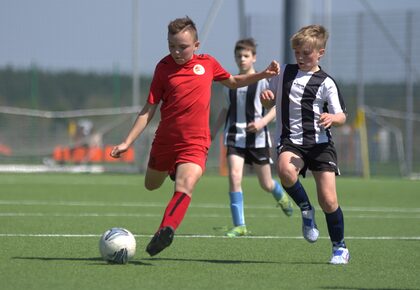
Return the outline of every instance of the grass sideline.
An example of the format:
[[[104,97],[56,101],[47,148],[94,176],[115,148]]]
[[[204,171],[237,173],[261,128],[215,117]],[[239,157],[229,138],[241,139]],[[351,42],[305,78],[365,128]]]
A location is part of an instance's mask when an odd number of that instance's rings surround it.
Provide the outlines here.
[[[159,224],[166,204],[172,194],[173,184],[168,180],[160,191],[148,192],[143,188],[143,177],[135,175],[51,174],[1,174],[0,179],[0,263],[1,289],[261,289],[419,289],[420,247],[420,181],[387,178],[366,180],[340,177],[337,181],[340,203],[345,216],[346,239],[352,258],[349,265],[333,266],[328,264],[331,251],[324,216],[318,206],[316,218],[322,236],[316,244],[308,244],[301,236],[300,213],[295,209],[293,217],[287,219],[274,204],[272,197],[261,190],[255,177],[246,177],[244,181],[246,222],[253,236],[233,239],[223,237],[223,232],[214,229],[231,225],[228,201],[226,177],[205,176],[199,182],[189,210],[170,247],[154,258],[148,257],[144,249]],[[135,258],[127,265],[108,265],[99,258],[98,243],[100,235],[107,229],[114,226],[124,227],[135,233],[138,245]],[[312,202],[316,205],[315,187],[312,177],[301,180],[310,195]]]

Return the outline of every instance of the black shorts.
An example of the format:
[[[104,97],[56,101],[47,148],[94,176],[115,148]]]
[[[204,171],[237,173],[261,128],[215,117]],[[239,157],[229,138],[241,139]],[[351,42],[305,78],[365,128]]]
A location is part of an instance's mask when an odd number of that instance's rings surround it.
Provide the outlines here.
[[[271,164],[272,160],[270,156],[270,148],[266,147],[262,148],[243,148],[227,146],[227,156],[232,155],[236,155],[241,157],[244,158],[246,164],[251,164],[249,165],[256,164],[262,165],[267,164]]]
[[[278,155],[283,152],[292,152],[301,157],[304,162],[304,167],[300,170],[299,174],[305,177],[307,169],[314,171],[324,171],[335,172],[336,175],[340,175],[340,173],[337,162],[337,154],[333,142],[323,143],[312,145],[300,145],[292,143],[289,139],[285,139],[281,141],[281,145],[277,147],[277,151]]]

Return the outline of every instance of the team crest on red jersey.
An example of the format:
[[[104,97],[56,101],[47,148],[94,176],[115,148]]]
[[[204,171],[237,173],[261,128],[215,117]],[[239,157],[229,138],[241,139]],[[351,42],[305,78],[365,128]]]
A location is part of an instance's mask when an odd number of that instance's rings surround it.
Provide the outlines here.
[[[194,73],[197,75],[203,75],[205,72],[205,70],[203,66],[199,64],[196,64],[193,68]]]

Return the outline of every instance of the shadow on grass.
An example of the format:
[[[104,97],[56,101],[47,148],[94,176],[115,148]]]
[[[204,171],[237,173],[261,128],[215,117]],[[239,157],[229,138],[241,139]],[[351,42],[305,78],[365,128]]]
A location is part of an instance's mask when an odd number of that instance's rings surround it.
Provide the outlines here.
[[[30,260],[51,261],[82,261],[95,262],[94,265],[108,265],[111,263],[107,263],[102,259],[98,257],[86,258],[76,258],[70,257],[72,258],[66,257],[12,257],[12,259],[21,260]],[[148,263],[144,263],[140,261],[136,260],[130,260],[128,264],[140,265],[145,266],[152,266],[152,264]],[[111,264],[114,265],[116,264]]]
[[[167,261],[182,262],[196,262],[200,263],[223,264],[262,264],[283,264],[312,265],[322,265],[327,263],[315,262],[286,262],[266,261],[244,260],[228,260],[206,259],[179,258],[143,258],[142,261],[138,260],[133,260],[129,261],[129,264],[145,266],[155,266],[151,262]],[[63,257],[13,257],[10,259],[23,260],[28,260],[51,261],[74,261],[95,262],[94,265],[109,265],[100,258],[99,257],[85,258]]]
[[[187,262],[198,262],[202,263],[223,264],[300,264],[304,265],[315,264],[321,265],[319,264],[325,264],[327,263],[311,262],[285,262],[267,261],[263,261],[241,260],[227,260],[207,259],[175,258],[146,258],[142,260],[153,261],[166,261]]]

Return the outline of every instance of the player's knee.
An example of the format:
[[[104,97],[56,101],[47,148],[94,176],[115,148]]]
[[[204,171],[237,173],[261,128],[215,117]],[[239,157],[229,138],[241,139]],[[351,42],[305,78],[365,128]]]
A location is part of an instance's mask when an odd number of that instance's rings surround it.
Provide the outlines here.
[[[240,180],[242,177],[242,170],[238,169],[232,169],[232,167],[229,171],[229,175],[231,179]]]
[[[146,189],[150,191],[151,191],[155,190],[159,188],[161,184],[158,184],[154,182],[151,182],[145,181],[145,185],[144,183]]]
[[[158,187],[150,185],[151,184],[145,184],[145,186],[146,190],[151,191],[156,190]]]
[[[295,170],[291,170],[290,168],[285,168],[287,169],[280,169],[278,173],[280,179],[282,183],[283,184],[288,185],[292,185],[296,182],[297,178],[297,174]]]
[[[239,174],[230,174],[230,183],[235,186],[239,186],[240,185],[242,180],[242,176]]]
[[[324,198],[324,199],[319,201],[320,206],[324,212],[329,213],[331,213],[337,210],[338,206],[338,203],[336,198]]]
[[[176,187],[178,191],[181,191],[187,193],[192,192],[194,188],[196,183],[197,183],[197,179],[195,177],[189,176],[187,176],[183,178],[177,178],[176,183]]]

